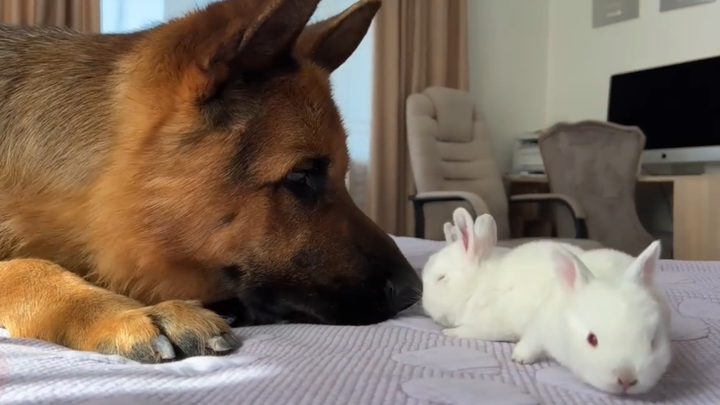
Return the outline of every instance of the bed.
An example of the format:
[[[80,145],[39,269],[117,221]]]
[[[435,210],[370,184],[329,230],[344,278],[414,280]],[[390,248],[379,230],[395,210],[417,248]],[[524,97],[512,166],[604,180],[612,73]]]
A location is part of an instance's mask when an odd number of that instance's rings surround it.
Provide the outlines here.
[[[222,358],[197,358],[161,365],[140,365],[121,358],[73,351],[58,346],[31,340],[0,338],[0,404],[109,404],[182,405],[186,404],[327,405],[421,405],[442,404],[465,405],[591,405],[659,403],[666,404],[720,405],[720,263],[664,261],[658,278],[674,307],[673,337],[676,354],[673,366],[654,391],[640,398],[625,399],[598,392],[579,383],[552,361],[523,367],[510,361],[511,345],[445,337],[437,326],[416,307],[383,324],[363,327],[342,327],[307,325],[278,325],[235,329],[245,342],[236,354]],[[397,237],[396,242],[416,268],[420,268],[430,255],[445,243]]]

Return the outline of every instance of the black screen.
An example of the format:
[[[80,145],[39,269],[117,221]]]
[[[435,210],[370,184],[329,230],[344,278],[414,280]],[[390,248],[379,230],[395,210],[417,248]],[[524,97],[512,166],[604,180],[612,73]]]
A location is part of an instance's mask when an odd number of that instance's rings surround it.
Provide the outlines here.
[[[617,124],[640,127],[646,136],[646,149],[682,148],[720,145],[720,56],[689,62],[633,72],[615,75],[610,80],[609,106],[607,120]]]

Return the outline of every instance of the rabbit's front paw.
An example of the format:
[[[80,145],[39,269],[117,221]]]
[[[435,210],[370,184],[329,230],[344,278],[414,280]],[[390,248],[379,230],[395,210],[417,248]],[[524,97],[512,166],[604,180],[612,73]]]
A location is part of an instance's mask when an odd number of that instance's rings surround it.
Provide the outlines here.
[[[473,338],[473,330],[463,325],[453,328],[444,329],[442,332],[445,336],[460,338]]]
[[[512,356],[512,360],[517,363],[525,365],[534,363],[540,358],[542,354],[542,350],[532,341],[528,339],[521,339],[516,345],[513,351]]]

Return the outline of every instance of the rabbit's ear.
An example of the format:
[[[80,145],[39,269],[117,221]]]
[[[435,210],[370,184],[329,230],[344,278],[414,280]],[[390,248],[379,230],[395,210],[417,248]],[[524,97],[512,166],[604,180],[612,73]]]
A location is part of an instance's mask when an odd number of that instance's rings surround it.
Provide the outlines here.
[[[455,227],[450,222],[446,222],[443,227],[444,231],[445,237],[447,244],[450,244],[454,242],[458,239],[457,231]]]
[[[661,250],[661,242],[657,240],[649,245],[634,261],[632,265],[625,271],[625,277],[638,282],[646,286],[652,285],[654,279],[654,275],[659,265]]]
[[[477,257],[479,254],[479,245],[474,230],[474,223],[471,215],[465,208],[457,208],[453,214],[453,220],[458,233],[460,241],[465,252],[473,257]]]
[[[580,259],[567,249],[558,246],[553,249],[552,258],[554,269],[558,277],[559,282],[566,291],[575,291],[584,287],[593,277],[592,273]]]
[[[474,226],[474,230],[476,235],[481,241],[482,243],[492,247],[496,246],[497,242],[497,226],[496,222],[493,217],[489,214],[483,214],[476,218]]]

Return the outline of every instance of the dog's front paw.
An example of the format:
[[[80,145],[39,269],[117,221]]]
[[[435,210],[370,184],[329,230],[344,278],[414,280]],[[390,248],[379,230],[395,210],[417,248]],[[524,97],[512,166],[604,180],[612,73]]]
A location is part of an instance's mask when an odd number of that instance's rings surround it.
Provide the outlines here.
[[[97,324],[91,332],[93,350],[100,353],[119,355],[143,363],[156,363],[196,356],[226,355],[236,348],[239,344],[228,324],[214,312],[203,308],[199,304],[185,301],[168,301],[156,305],[124,311],[118,315]]]

